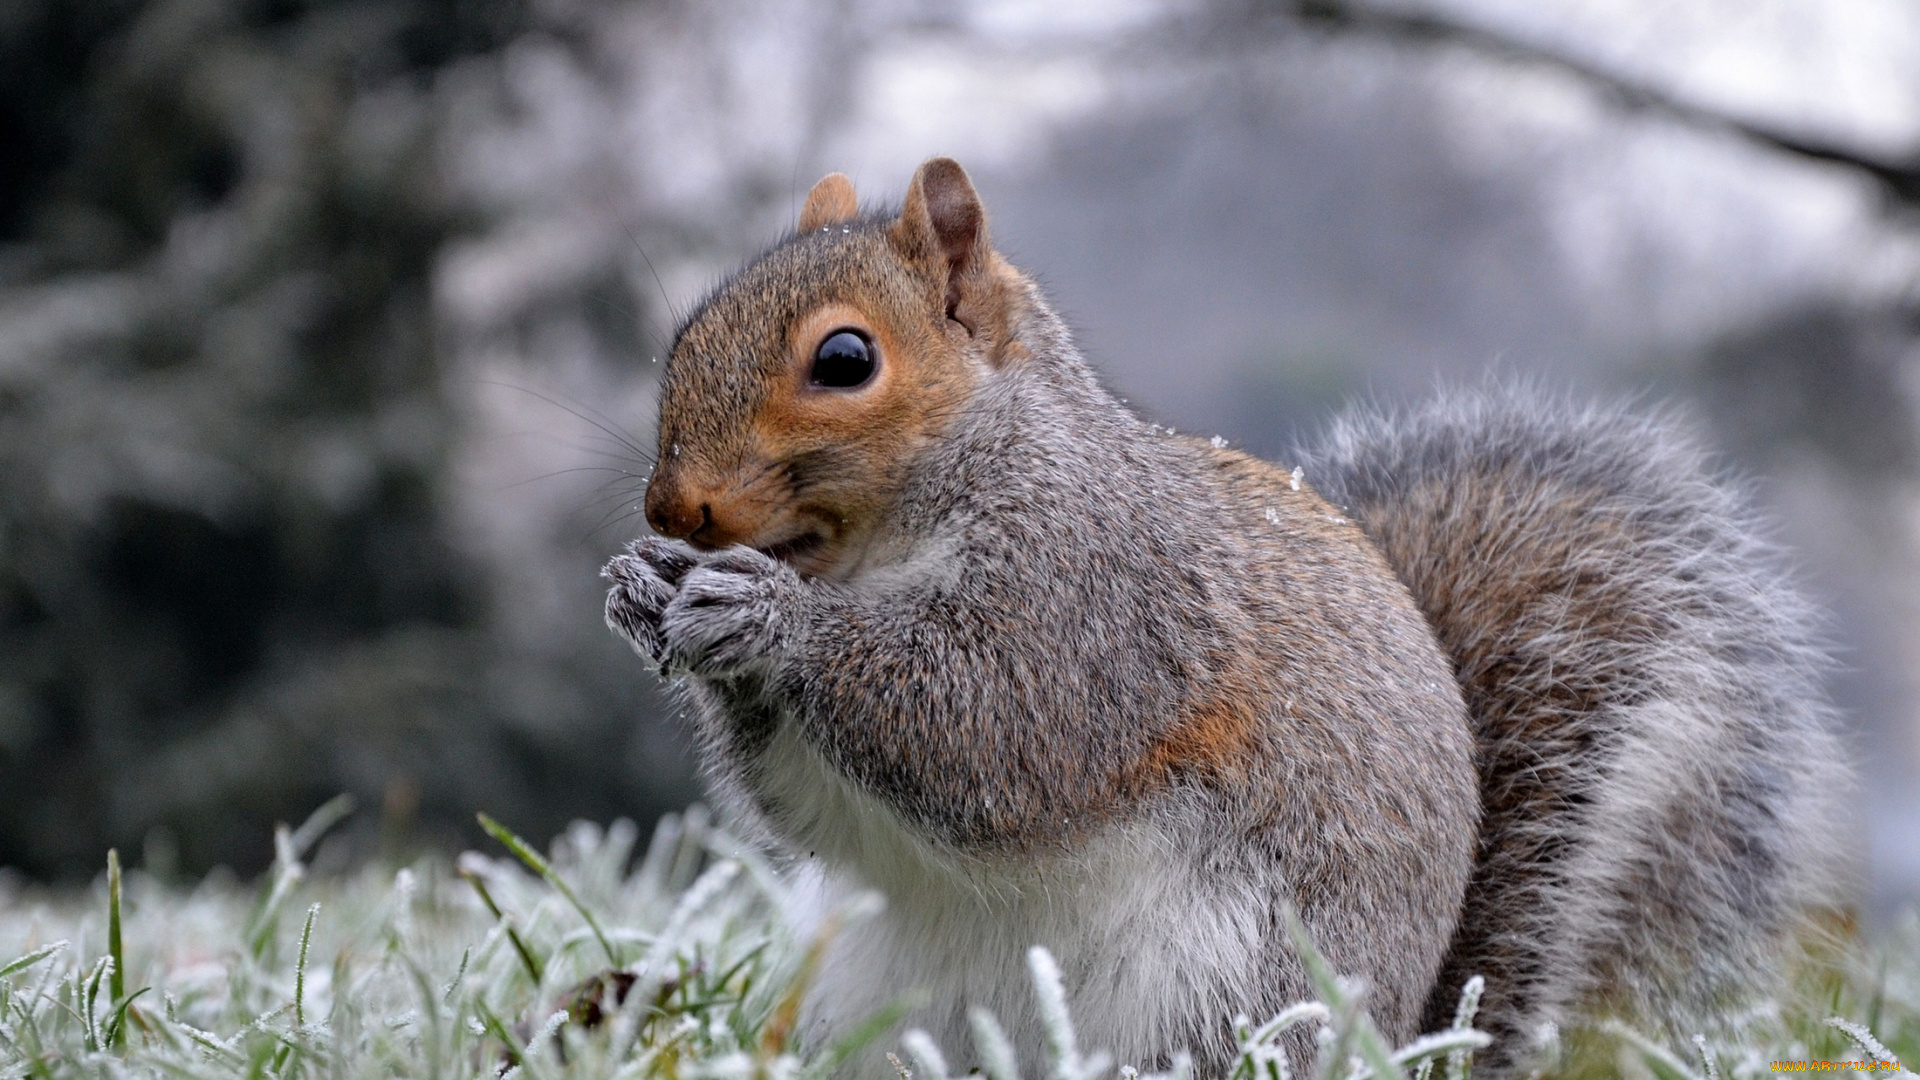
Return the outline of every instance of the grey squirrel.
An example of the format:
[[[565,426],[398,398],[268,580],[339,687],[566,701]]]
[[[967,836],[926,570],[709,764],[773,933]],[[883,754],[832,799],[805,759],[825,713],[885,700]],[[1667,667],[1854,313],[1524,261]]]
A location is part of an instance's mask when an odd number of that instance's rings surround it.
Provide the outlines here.
[[[803,1014],[810,1038],[825,1038],[915,986],[931,997],[911,1018],[954,1054],[967,1047],[967,1006],[993,1008],[1027,1060],[1040,1056],[1022,958],[1037,943],[1058,957],[1084,1042],[1145,1068],[1187,1048],[1205,1076],[1232,1060],[1231,1017],[1262,1018],[1312,993],[1282,926],[1289,905],[1337,969],[1363,980],[1374,1021],[1396,1043],[1447,1024],[1463,981],[1485,975],[1483,1071],[1509,1072],[1543,1030],[1602,1005],[1687,1034],[1772,978],[1806,913],[1836,901],[1835,793],[1847,775],[1824,694],[1816,622],[1742,502],[1671,419],[1575,407],[1510,387],[1453,392],[1412,413],[1357,412],[1288,469],[1147,424],[1102,388],[1034,284],[992,249],[977,192],[957,163],[937,157],[917,170],[899,214],[860,215],[851,183],[831,174],[810,192],[795,233],[720,286],[685,319],[663,370],[657,463],[645,504],[654,531],[608,563],[607,623],[685,689],[712,787],[813,888],[880,890],[887,910],[836,940]]]

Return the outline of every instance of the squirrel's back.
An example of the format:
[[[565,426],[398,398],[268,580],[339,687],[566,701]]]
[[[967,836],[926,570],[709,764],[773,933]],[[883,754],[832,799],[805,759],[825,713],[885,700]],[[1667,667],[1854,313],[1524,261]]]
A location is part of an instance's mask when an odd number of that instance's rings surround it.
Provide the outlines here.
[[[1702,451],[1671,415],[1574,407],[1522,388],[1456,391],[1412,412],[1359,411],[1337,423],[1305,469],[1326,498],[1354,514],[1408,586],[1454,664],[1474,728],[1483,817],[1474,871],[1446,964],[1429,1000],[1425,1031],[1448,1023],[1462,982],[1477,973],[1488,981],[1481,1023],[1509,1055],[1580,1001],[1620,1008],[1688,1036],[1724,1005],[1774,978],[1805,912],[1831,902],[1839,890],[1837,799],[1846,774],[1821,683],[1825,662],[1813,610],[1790,584],[1739,490],[1718,479]]]

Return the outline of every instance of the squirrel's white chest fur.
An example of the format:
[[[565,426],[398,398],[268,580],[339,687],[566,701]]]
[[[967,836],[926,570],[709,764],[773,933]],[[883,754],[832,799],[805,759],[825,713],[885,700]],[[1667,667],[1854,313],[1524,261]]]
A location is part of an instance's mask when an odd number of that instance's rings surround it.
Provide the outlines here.
[[[1226,1028],[1230,1002],[1248,1000],[1262,930],[1271,916],[1269,899],[1207,871],[1198,815],[1156,814],[1152,820],[1107,827],[1066,854],[1009,867],[944,851],[907,829],[889,807],[854,787],[784,723],[762,758],[761,793],[780,813],[779,829],[804,857],[792,876],[804,910],[822,916],[862,889],[876,890],[887,899],[884,912],[845,928],[834,942],[809,997],[805,1018],[811,1037],[829,1039],[911,990],[929,995],[907,1023],[928,1030],[957,1067],[973,1060],[968,1008],[987,1007],[1001,1021],[1030,1068],[1037,1065],[1042,1041],[1025,954],[1035,944],[1049,948],[1061,964],[1083,1051],[1109,1050],[1120,1063],[1142,1065],[1198,1027]],[[892,1075],[879,1055],[886,1047],[873,1048],[866,1073]]]

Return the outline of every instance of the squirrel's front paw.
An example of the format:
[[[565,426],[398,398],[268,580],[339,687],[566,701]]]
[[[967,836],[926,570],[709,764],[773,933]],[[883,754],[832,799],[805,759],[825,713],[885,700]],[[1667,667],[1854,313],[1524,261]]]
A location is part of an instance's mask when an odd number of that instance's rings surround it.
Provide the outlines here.
[[[604,614],[608,627],[631,644],[642,657],[657,663],[663,659],[664,641],[660,627],[662,614],[674,597],[676,590],[699,556],[684,542],[649,536],[629,544],[626,552],[615,556],[601,572],[610,585]]]
[[[719,676],[772,657],[784,646],[784,636],[790,628],[792,605],[801,582],[790,567],[754,549],[735,547],[710,557],[686,574],[660,620],[666,666],[706,676]]]

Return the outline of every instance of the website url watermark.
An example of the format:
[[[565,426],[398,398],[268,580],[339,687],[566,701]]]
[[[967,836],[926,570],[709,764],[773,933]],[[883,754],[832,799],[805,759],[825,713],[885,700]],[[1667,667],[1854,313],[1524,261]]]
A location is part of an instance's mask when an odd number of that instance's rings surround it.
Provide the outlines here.
[[[1818,1060],[1780,1061],[1769,1062],[1771,1071],[1815,1072],[1866,1071],[1899,1072],[1902,1068],[1898,1061],[1822,1061]]]

